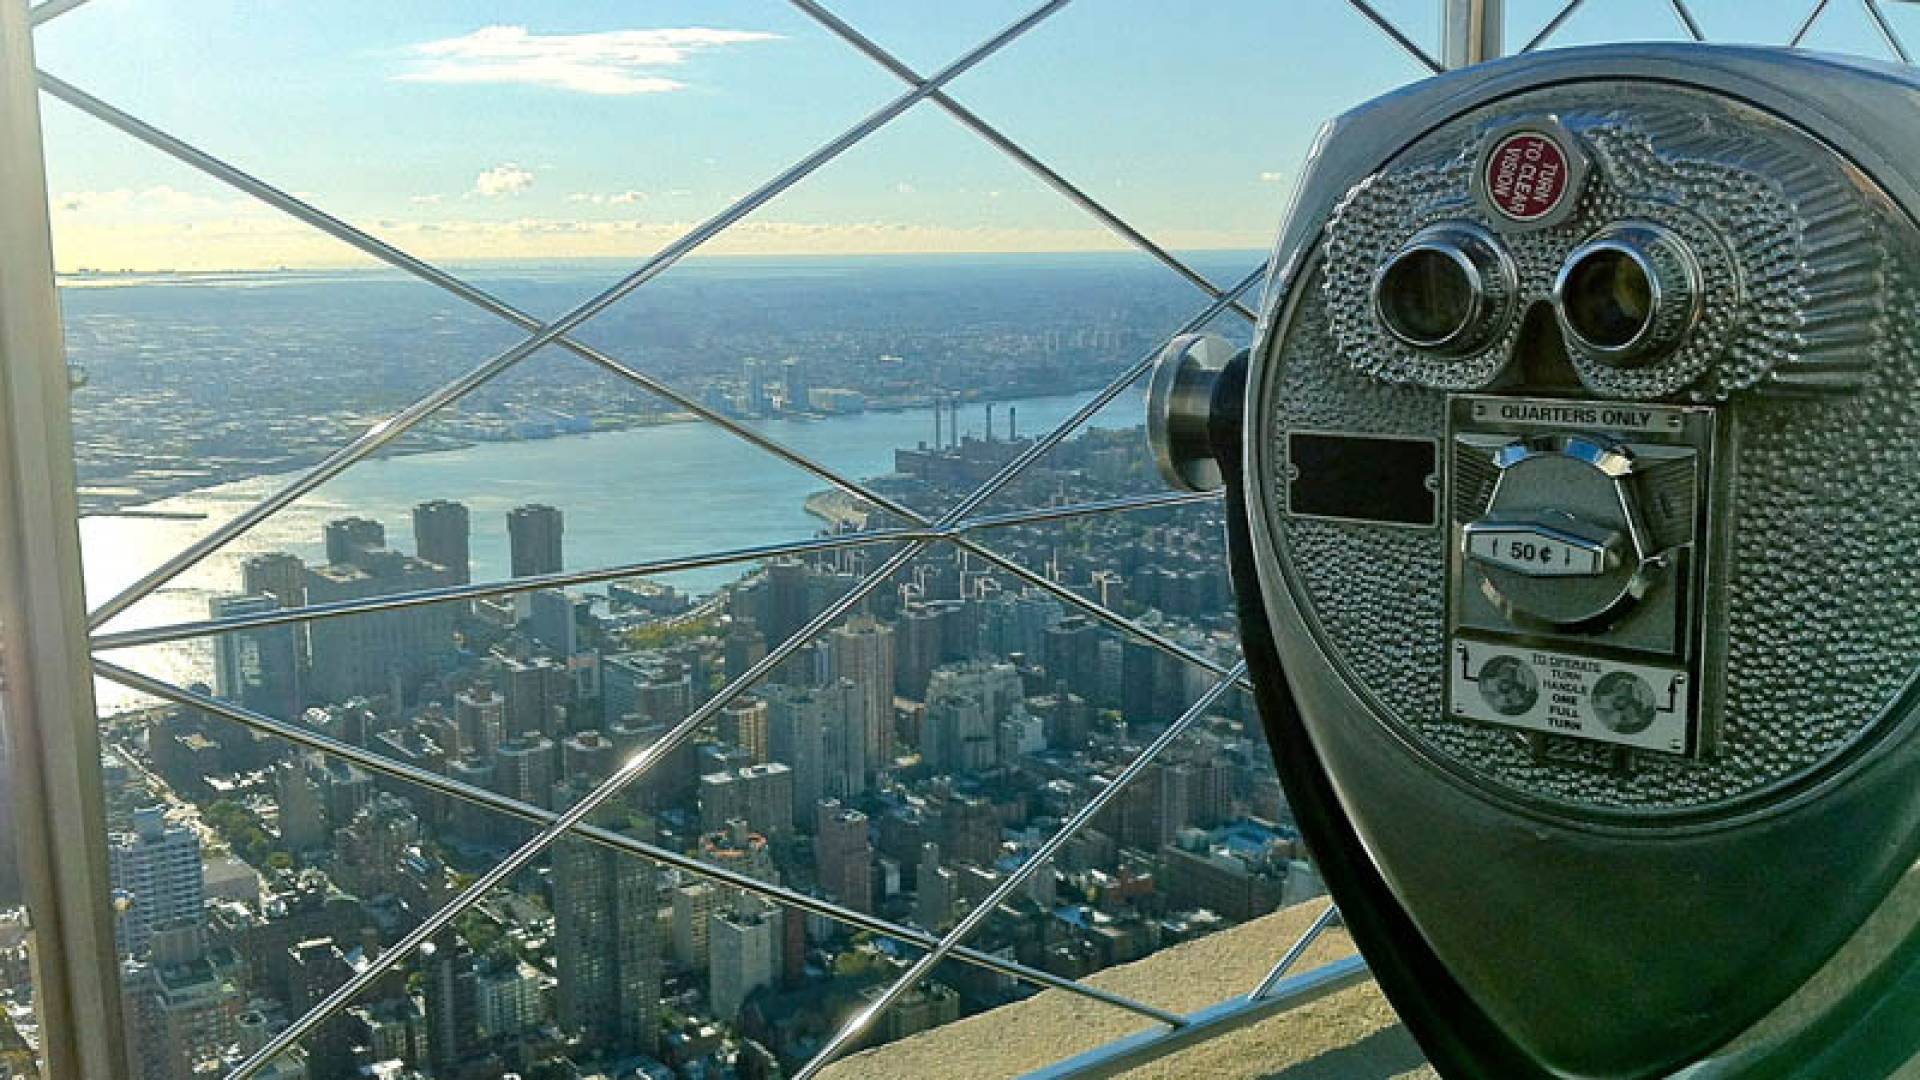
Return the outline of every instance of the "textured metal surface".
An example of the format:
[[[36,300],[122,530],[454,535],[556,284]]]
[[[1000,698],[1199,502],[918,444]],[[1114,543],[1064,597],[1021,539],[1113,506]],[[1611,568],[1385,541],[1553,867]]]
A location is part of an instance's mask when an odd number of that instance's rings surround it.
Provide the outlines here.
[[[1639,754],[1628,769],[1607,749],[1551,735],[1532,742],[1442,716],[1444,534],[1273,516],[1272,522],[1319,634],[1374,708],[1446,762],[1514,794],[1577,810],[1693,810],[1721,805],[1806,776],[1868,735],[1920,656],[1920,493],[1920,425],[1914,418],[1920,342],[1897,313],[1915,311],[1913,232],[1866,179],[1795,129],[1698,92],[1642,84],[1553,93],[1554,114],[1585,141],[1596,163],[1577,212],[1563,227],[1502,235],[1520,270],[1523,294],[1538,301],[1569,251],[1610,221],[1651,217],[1686,237],[1702,262],[1708,302],[1685,345],[1643,368],[1617,368],[1572,357],[1587,396],[1729,403],[1736,434],[1731,482],[1738,491],[1725,604],[1726,718],[1718,758],[1696,763]],[[1411,435],[1441,431],[1446,390],[1505,385],[1520,322],[1476,357],[1438,358],[1408,349],[1375,325],[1366,298],[1374,268],[1420,227],[1477,213],[1464,196],[1480,134],[1545,105],[1522,94],[1447,124],[1354,189],[1333,217],[1319,276],[1301,288],[1274,385],[1271,454],[1284,472],[1287,427]],[[1742,142],[1730,136],[1735,122],[1761,134]]]
[[[1324,293],[1338,347],[1360,370],[1375,377],[1443,390],[1484,389],[1505,377],[1521,322],[1515,318],[1488,347],[1467,357],[1438,356],[1406,346],[1384,330],[1369,308],[1373,274],[1417,228],[1480,216],[1466,196],[1480,149],[1491,133],[1527,117],[1554,114],[1589,150],[1596,162],[1575,213],[1562,227],[1500,235],[1518,270],[1521,306],[1547,297],[1571,250],[1607,225],[1638,218],[1656,222],[1682,236],[1700,266],[1705,308],[1680,349],[1644,367],[1615,367],[1575,350],[1575,367],[1588,391],[1607,398],[1662,398],[1684,392],[1699,400],[1719,400],[1754,385],[1793,390],[1845,390],[1858,386],[1887,327],[1878,283],[1888,264],[1873,206],[1838,160],[1786,125],[1766,125],[1767,141],[1733,134],[1747,118],[1723,99],[1665,87],[1522,97],[1469,115],[1430,135],[1393,166],[1357,185],[1329,225]]]

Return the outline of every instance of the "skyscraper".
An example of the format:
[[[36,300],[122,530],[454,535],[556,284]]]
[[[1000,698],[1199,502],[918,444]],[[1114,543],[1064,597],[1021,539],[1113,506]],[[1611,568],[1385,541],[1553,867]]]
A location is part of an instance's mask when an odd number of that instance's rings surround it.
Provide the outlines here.
[[[176,920],[201,918],[205,900],[204,877],[198,832],[188,826],[168,824],[163,806],[136,809],[133,816],[134,833],[114,833],[110,839],[110,884],[125,901],[120,917],[119,936],[121,952],[137,956],[146,946],[156,926]]]
[[[283,609],[301,606],[305,603],[304,563],[293,554],[274,552],[254,555],[247,558],[242,565],[242,591],[247,594],[265,594],[273,596]]]
[[[563,516],[557,508],[540,504],[530,504],[513,509],[508,515],[512,576],[516,578],[560,571],[563,563],[562,552]]]
[[[363,518],[349,517],[328,521],[323,531],[327,561],[332,564],[354,564],[359,551],[385,548],[385,529],[379,522]]]
[[[229,631],[215,637],[216,692],[224,699],[275,718],[291,721],[299,716],[304,705],[295,628],[289,623]],[[274,595],[216,596],[209,601],[210,615],[215,619],[276,611],[282,605]]]
[[[823,800],[816,804],[816,835],[814,845],[817,882],[831,897],[846,907],[863,912],[871,912],[872,880],[871,868],[873,848],[870,841],[867,816],[834,800]]]
[[[508,735],[528,736],[541,734],[560,735],[565,734],[565,718],[572,691],[571,675],[565,666],[547,657],[538,657],[527,661],[508,659],[501,663],[498,682],[504,687],[505,707],[505,729]]]
[[[722,734],[725,739],[749,756],[755,764],[763,764],[770,760],[767,702],[755,697],[744,695],[722,709]]]
[[[751,830],[770,836],[789,835],[795,823],[794,773],[783,763],[771,762],[730,771],[705,775],[700,780],[700,811],[703,831],[709,833],[724,831],[729,821],[744,820]]]
[[[436,1074],[450,1075],[459,1061],[473,1052],[479,1041],[478,1020],[478,983],[474,957],[468,945],[449,932],[423,946],[420,966],[425,976],[425,997],[428,1061]]]
[[[447,500],[433,500],[418,504],[413,508],[412,516],[416,553],[419,558],[442,567],[451,572],[453,583],[464,584],[470,582],[470,525],[468,509],[463,504]]]
[[[768,705],[769,751],[772,760],[786,763],[793,771],[794,803],[805,819],[795,823],[811,828],[811,805],[823,797],[846,798],[866,791],[864,703],[859,686],[841,678],[826,687],[798,689],[778,684],[767,685],[761,692]]]
[[[577,647],[577,630],[574,612],[575,606],[571,597],[562,589],[541,589],[526,595],[528,610],[527,628],[533,638],[554,655],[564,658],[573,654]]]
[[[460,735],[460,751],[484,756],[491,755],[496,746],[506,737],[505,698],[484,684],[458,693],[455,697],[455,723]]]
[[[709,918],[709,972],[710,1004],[715,1016],[731,1022],[748,996],[757,988],[771,984],[778,975],[778,963],[781,953],[781,929],[777,912],[739,908],[716,911]]]
[[[531,804],[544,806],[553,794],[555,764],[555,745],[550,739],[536,734],[530,737],[514,737],[503,742],[495,749],[495,790],[499,793]]]
[[[894,634],[892,628],[869,617],[859,617],[829,633],[832,677],[851,679],[859,688],[864,705],[865,768],[870,776],[887,767],[894,757],[893,706],[895,677]]]
[[[452,605],[432,605],[315,621],[309,626],[312,697],[331,702],[389,692],[396,678],[409,695],[424,679],[439,673],[454,650]],[[330,522],[324,528],[330,563],[305,572],[308,601],[316,604],[439,587],[450,583],[448,570],[383,547],[384,529],[376,522],[351,517]]]
[[[591,1045],[625,1054],[654,1052],[658,1042],[661,950],[655,874],[649,862],[573,837],[560,840],[553,848],[554,944],[558,970],[557,1017],[563,1029],[579,1035]],[[601,824],[642,840],[653,840],[651,824],[644,819],[623,820],[625,811],[611,810],[601,815]],[[556,800],[570,803],[585,795],[591,785],[568,781],[556,794]]]

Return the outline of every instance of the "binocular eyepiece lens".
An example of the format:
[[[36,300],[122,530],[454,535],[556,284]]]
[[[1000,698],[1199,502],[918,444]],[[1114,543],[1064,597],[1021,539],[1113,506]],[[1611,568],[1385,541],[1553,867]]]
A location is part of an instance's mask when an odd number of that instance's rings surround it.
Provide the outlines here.
[[[1389,265],[1381,281],[1380,315],[1390,331],[1411,345],[1432,347],[1460,333],[1470,322],[1478,302],[1477,274],[1457,255],[1430,246],[1407,251]]]
[[[1614,248],[1595,249],[1570,265],[1562,303],[1569,326],[1584,340],[1606,348],[1625,348],[1644,332],[1651,321],[1654,307],[1654,285],[1646,267],[1626,250]]]
[[[1374,279],[1373,302],[1379,321],[1392,336],[1413,349],[1461,356],[1484,347],[1504,324],[1515,288],[1516,273],[1510,260],[1496,240],[1482,228],[1465,223],[1447,223],[1420,231],[1379,269]]]
[[[1627,222],[1614,226],[1575,250],[1566,261],[1553,286],[1553,301],[1563,332],[1574,349],[1609,367],[1632,367],[1645,364],[1673,350],[1696,321],[1702,300],[1701,272],[1692,253],[1680,237],[1667,228],[1645,222]]]

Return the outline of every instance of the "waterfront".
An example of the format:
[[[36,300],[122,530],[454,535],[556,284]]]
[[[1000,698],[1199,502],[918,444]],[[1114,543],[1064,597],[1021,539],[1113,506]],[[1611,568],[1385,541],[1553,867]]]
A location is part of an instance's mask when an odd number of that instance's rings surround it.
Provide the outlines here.
[[[649,426],[529,442],[479,444],[458,450],[383,458],[361,463],[263,523],[112,624],[119,629],[205,618],[209,596],[238,589],[240,561],[262,551],[287,551],[317,562],[324,521],[348,515],[368,516],[386,525],[390,545],[411,551],[411,506],[434,497],[464,502],[472,513],[472,572],[475,582],[507,577],[506,511],[517,505],[543,501],[564,511],[566,568],[582,569],[809,537],[823,525],[803,504],[823,483],[706,423]],[[83,517],[81,527],[89,602],[95,605],[291,479],[286,473],[217,485],[147,504],[135,515]],[[811,419],[755,421],[757,430],[849,476],[866,477],[891,471],[893,449],[932,439],[932,409],[915,409]],[[210,680],[210,645],[198,642],[127,651],[113,658],[157,677],[187,682]],[[1013,401],[1023,434],[1040,434],[1069,416],[1090,394],[1073,394]],[[684,591],[708,592],[745,572],[741,565],[675,575],[668,581]],[[1132,426],[1142,415],[1140,392],[1134,390],[1097,415],[1092,426]],[[102,711],[123,709],[142,699],[112,684],[98,685]],[[983,431],[984,409],[974,404],[961,411],[961,431],[978,437]],[[1005,433],[1005,409],[996,407],[996,425]]]

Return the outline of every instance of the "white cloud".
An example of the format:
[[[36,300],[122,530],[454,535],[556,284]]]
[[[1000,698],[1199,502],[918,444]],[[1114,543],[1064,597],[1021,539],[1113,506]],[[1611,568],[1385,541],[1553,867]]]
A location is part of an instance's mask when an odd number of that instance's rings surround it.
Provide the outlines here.
[[[443,200],[443,195],[439,194],[428,194],[424,195],[418,195],[410,197],[409,202],[416,205],[435,205],[440,204]]]
[[[476,177],[473,193],[490,199],[519,194],[531,188],[535,179],[533,173],[512,162],[507,162],[485,170]]]
[[[447,84],[534,85],[596,95],[628,95],[670,92],[684,88],[685,83],[658,73],[656,69],[680,65],[695,53],[740,44],[778,39],[778,35],[761,31],[693,27],[621,30],[573,34],[537,34],[522,26],[489,26],[462,36],[429,41],[410,48],[419,66],[394,77],[401,81]]]
[[[359,252],[293,219],[271,213],[184,220],[149,217],[111,220],[80,213],[59,213],[53,222],[56,263],[63,272],[80,267],[214,269],[363,266],[371,263]],[[1123,242],[1099,227],[1013,228],[872,221],[835,223],[749,220],[739,223],[702,248],[701,255],[822,255],[925,252],[1040,252],[1129,250]],[[623,217],[613,220],[519,218],[514,220],[381,220],[375,225],[382,236],[429,262],[485,258],[547,259],[597,257],[644,259],[695,226],[692,220],[662,222]],[[1164,230],[1158,237],[1176,249],[1259,248],[1270,238],[1264,225],[1254,229]]]
[[[263,205],[247,198],[221,199],[185,191],[164,184],[139,190],[123,188],[100,191],[87,190],[61,193],[50,200],[52,209],[56,213],[102,216],[138,215],[181,217],[233,212]]]
[[[1263,171],[1259,173],[1258,178],[1261,182],[1266,182],[1270,183],[1283,181],[1286,178],[1284,173],[1277,171]]]
[[[609,194],[597,193],[572,193],[567,196],[567,202],[599,206],[604,205],[632,205],[644,202],[650,197],[647,192],[633,189]]]

